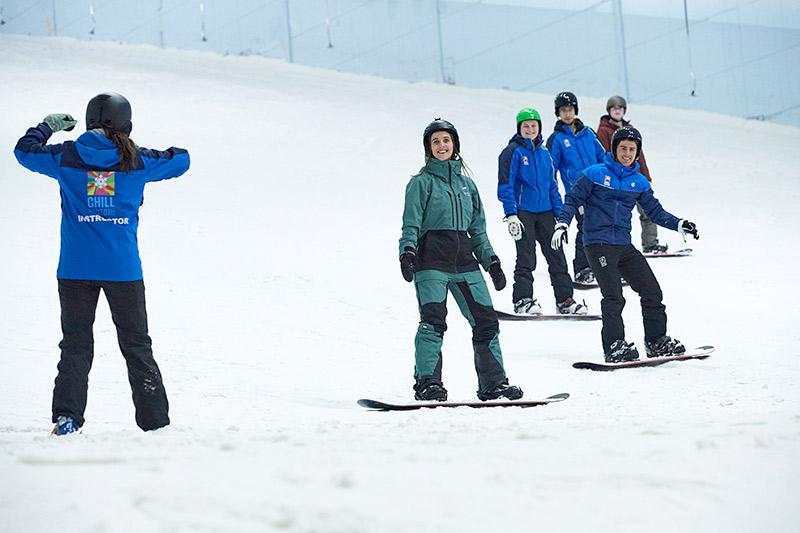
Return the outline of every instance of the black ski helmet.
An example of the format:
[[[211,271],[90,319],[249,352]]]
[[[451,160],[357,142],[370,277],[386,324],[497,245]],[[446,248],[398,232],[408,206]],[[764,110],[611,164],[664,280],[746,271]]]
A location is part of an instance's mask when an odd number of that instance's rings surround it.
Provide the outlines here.
[[[458,133],[453,124],[440,118],[437,118],[425,128],[423,135],[423,145],[426,158],[432,157],[432,153],[430,145],[431,136],[438,131],[446,131],[452,136],[454,152],[453,156],[460,154],[460,143]]]
[[[578,115],[578,101],[574,93],[568,91],[564,91],[557,94],[555,98],[555,114],[557,118],[559,115],[559,109],[564,106],[568,105],[572,105],[575,110],[575,115]]]
[[[607,100],[606,109],[607,113],[613,107],[617,106],[627,110],[627,103],[624,97],[618,95],[614,95]]]
[[[87,106],[86,115],[86,124],[87,130],[98,128],[106,128],[128,134],[130,134],[132,127],[131,119],[132,115],[131,107],[129,101],[123,96],[117,93],[109,92],[99,94],[90,100]]]
[[[635,142],[637,146],[637,151],[634,160],[637,160],[642,150],[642,138],[640,132],[635,128],[631,126],[624,126],[615,131],[612,137],[612,156],[615,161],[617,160],[616,151],[619,144],[622,140],[631,140]]]

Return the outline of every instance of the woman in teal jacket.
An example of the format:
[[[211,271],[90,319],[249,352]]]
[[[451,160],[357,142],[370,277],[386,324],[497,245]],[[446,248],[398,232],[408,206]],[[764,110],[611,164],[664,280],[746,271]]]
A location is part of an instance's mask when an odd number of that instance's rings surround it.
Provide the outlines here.
[[[93,324],[100,291],[105,293],[117,331],[119,345],[126,360],[137,425],[145,432],[169,425],[167,397],[159,368],[153,356],[148,332],[144,282],[138,248],[138,214],[146,183],[178,177],[188,170],[190,161],[187,150],[172,147],[165,151],[140,148],[129,137],[132,128],[130,103],[118,93],[103,93],[91,99],[86,110],[86,131],[77,140],[56,144],[47,143],[54,132],[74,129],[77,121],[69,114],[50,114],[18,140],[14,153],[22,167],[58,180],[61,196],[61,249],[57,273],[63,338],[59,345],[61,356],[54,388],[52,408],[53,434],[63,435],[77,431],[84,423],[89,373],[93,360]]]
[[[452,123],[437,119],[425,128],[423,135],[425,166],[411,179],[406,188],[402,233],[399,243],[401,272],[406,281],[414,282],[420,313],[420,321],[415,340],[415,399],[446,401],[447,393],[442,381],[442,340],[446,328],[446,303],[448,291],[452,293],[462,313],[472,325],[475,368],[478,375],[478,398],[483,401],[497,398],[518,399],[524,394],[519,388],[508,384],[499,343],[499,324],[479,265],[489,272],[496,290],[505,288],[506,279],[486,233],[485,214],[476,186],[471,178],[463,173],[458,133]]]

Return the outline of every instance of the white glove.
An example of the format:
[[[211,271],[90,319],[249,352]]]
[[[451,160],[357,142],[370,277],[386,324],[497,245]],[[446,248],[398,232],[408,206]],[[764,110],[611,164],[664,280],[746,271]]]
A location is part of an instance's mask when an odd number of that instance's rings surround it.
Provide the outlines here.
[[[568,242],[568,237],[567,233],[568,225],[562,222],[560,222],[555,225],[555,230],[553,236],[551,240],[551,245],[552,249],[557,250],[561,249],[562,243]]]
[[[522,223],[519,219],[517,215],[511,215],[504,217],[503,222],[507,223],[508,231],[512,238],[516,241],[520,240],[524,231],[524,227]]]

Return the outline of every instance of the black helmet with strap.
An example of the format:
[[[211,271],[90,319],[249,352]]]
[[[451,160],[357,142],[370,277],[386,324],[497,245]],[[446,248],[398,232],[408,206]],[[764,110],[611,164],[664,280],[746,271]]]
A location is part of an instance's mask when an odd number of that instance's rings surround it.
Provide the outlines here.
[[[637,150],[635,160],[638,158],[642,150],[642,137],[639,131],[635,128],[631,126],[625,126],[617,129],[612,136],[612,157],[617,161],[616,153],[619,143],[624,140],[630,140],[635,142],[637,146]]]
[[[572,105],[575,111],[575,115],[578,115],[578,102],[577,98],[574,93],[568,91],[564,91],[557,94],[555,98],[555,113],[556,117],[559,117],[559,109],[564,106],[568,105]]]
[[[127,134],[130,134],[132,127],[132,113],[129,101],[123,96],[117,93],[109,92],[99,94],[90,100],[87,106],[86,115],[86,124],[87,130],[98,128],[106,128]]]
[[[453,155],[454,157],[460,153],[460,143],[458,133],[453,124],[440,118],[437,118],[425,128],[423,135],[423,145],[426,157],[432,157],[432,153],[430,145],[431,136],[438,131],[445,131],[451,134],[453,144]]]

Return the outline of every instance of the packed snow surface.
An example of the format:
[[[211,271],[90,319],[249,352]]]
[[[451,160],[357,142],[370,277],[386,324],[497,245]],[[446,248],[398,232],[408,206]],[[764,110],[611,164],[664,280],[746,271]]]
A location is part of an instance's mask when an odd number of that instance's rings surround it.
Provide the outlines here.
[[[386,413],[365,411],[354,402],[363,397],[399,402],[412,400],[413,339],[419,317],[413,287],[402,280],[397,260],[404,187],[422,163],[421,129],[438,115],[458,126],[464,158],[472,169],[485,204],[490,237],[510,280],[516,255],[495,194],[497,156],[513,133],[516,110],[531,105],[542,111],[545,133],[553,129],[552,95],[412,84],[300,67],[258,57],[228,57],[136,46],[0,35],[0,251],[0,531],[173,532],[250,531],[330,532],[487,531],[795,531],[800,520],[800,331],[798,327],[799,129],[712,114],[630,104],[628,116],[643,133],[656,195],[673,214],[697,222],[701,237],[692,257],[650,260],[665,294],[670,333],[691,347],[711,343],[718,348],[709,359],[607,373],[575,370],[573,361],[600,360],[600,322],[502,322],[501,343],[509,377],[532,399],[568,391],[566,402],[528,409],[447,409]],[[49,113],[66,112],[82,118],[88,98],[108,89],[127,95],[134,107],[133,140],[151,148],[186,147],[193,166],[182,178],[147,185],[139,235],[154,348],[170,398],[172,426],[147,434],[135,427],[128,380],[107,305],[102,297],[95,326],[95,358],[83,433],[63,438],[49,437],[51,395],[60,337],[55,271],[59,246],[59,192],[55,180],[23,170],[11,153],[18,137]],[[474,400],[476,387],[469,328],[452,299],[444,348],[444,379],[453,400]],[[625,289],[627,337],[643,351],[640,305],[634,293]],[[534,290],[547,313],[556,307],[541,255]],[[580,108],[585,123],[595,127],[606,101],[582,98]],[[492,295],[497,309],[511,309],[511,286]],[[661,240],[674,249],[685,247],[678,233],[660,229]],[[575,293],[599,312],[599,290]],[[53,136],[52,143],[76,138],[83,128]]]

